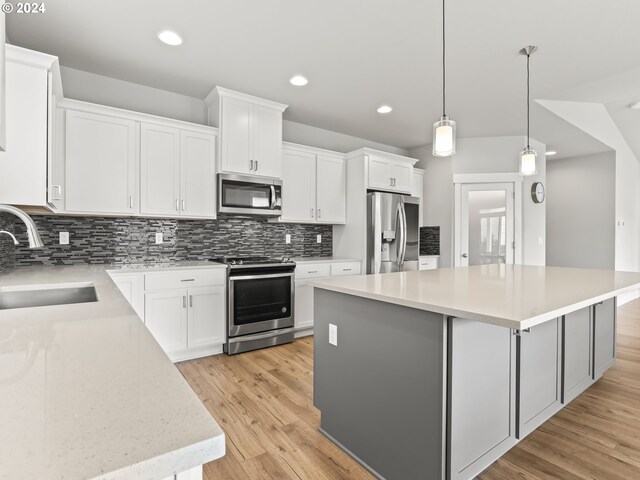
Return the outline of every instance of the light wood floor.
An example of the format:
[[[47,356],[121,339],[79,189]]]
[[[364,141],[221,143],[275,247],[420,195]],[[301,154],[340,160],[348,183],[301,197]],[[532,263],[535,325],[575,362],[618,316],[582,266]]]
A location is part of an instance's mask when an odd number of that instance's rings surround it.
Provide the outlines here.
[[[318,432],[319,413],[312,405],[313,342],[310,336],[290,344],[230,357],[222,355],[181,363],[177,366],[226,433],[227,455],[221,459],[204,466],[206,480],[281,479],[374,479],[370,474]],[[479,480],[587,479],[604,480],[621,480],[640,479],[640,299],[619,308],[618,345],[618,363],[597,383],[516,446],[479,476]]]

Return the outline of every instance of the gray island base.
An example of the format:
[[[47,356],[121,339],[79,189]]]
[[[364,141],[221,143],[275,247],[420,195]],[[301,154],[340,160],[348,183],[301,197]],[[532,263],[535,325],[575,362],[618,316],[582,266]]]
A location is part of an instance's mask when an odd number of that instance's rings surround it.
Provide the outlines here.
[[[469,306],[468,318],[443,313],[452,305],[437,306],[420,284],[446,281],[446,275],[424,271],[397,273],[347,279],[315,281],[314,403],[321,413],[321,431],[379,478],[390,480],[431,479],[467,480],[473,478],[596,381],[615,363],[616,296],[640,284],[640,274],[600,271],[610,282],[603,281],[580,292],[574,291],[564,306],[547,304],[541,307],[557,317],[538,312],[534,327],[506,328],[505,321],[515,326],[531,324],[529,316],[518,317],[511,305],[504,306],[509,312],[501,321],[489,322],[485,305]],[[484,266],[480,276],[486,280],[495,275],[503,279],[503,285],[494,281],[493,289],[500,290],[509,280],[503,269],[516,269],[516,276],[522,277],[523,270],[545,267]],[[374,292],[374,287],[383,292],[385,283],[404,286],[387,300]],[[467,284],[480,272],[479,267],[468,267]],[[546,268],[546,273],[563,274],[575,269]],[[330,343],[330,324],[337,328],[336,345]],[[419,309],[417,295],[422,295],[425,307]],[[461,269],[449,269],[455,272],[459,280]],[[541,278],[538,270],[531,278]],[[596,277],[585,275],[591,282]]]

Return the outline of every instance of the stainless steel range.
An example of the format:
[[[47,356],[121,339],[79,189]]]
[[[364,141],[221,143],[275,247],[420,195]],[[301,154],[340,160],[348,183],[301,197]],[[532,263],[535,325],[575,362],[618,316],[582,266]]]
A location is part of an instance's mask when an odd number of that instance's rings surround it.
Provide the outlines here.
[[[295,263],[289,259],[275,259],[267,257],[221,257],[213,260],[227,265],[227,289],[228,293],[227,310],[227,341],[223,350],[230,355],[266,347],[292,342],[294,338],[294,308],[295,286],[294,277]]]

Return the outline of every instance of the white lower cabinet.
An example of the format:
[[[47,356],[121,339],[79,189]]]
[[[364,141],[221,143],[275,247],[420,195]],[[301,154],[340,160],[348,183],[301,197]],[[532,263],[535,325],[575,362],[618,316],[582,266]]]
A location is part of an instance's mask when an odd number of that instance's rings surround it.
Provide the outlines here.
[[[213,269],[181,270],[147,273],[110,272],[111,277],[124,296],[138,314],[161,347],[173,361],[181,361],[223,352],[222,346],[226,340],[226,269]]]
[[[426,270],[437,269],[439,264],[439,256],[419,256],[419,263],[418,270]]]
[[[167,477],[163,480],[203,480],[203,466],[199,466],[187,471],[178,473],[178,474]]]
[[[296,266],[295,275],[295,299],[294,326],[297,332],[297,336],[309,335],[313,333],[312,328],[314,324],[314,287],[307,285],[307,280],[330,277],[330,276],[359,275],[361,272],[361,262],[357,261],[337,261],[335,262],[329,262],[313,264],[304,263]]]
[[[187,290],[177,290],[148,293],[145,294],[145,324],[160,345],[167,354],[187,349],[187,320],[188,316],[187,307]]]

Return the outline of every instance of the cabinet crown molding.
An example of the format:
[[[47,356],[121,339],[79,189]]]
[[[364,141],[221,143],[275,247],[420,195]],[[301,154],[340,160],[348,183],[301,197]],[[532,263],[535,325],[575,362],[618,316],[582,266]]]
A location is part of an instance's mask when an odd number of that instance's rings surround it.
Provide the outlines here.
[[[408,163],[412,166],[419,161],[417,159],[413,158],[391,153],[377,150],[365,147],[348,153],[344,156],[348,160],[353,158],[357,158],[365,156],[372,156],[377,158],[384,159],[395,162],[404,162]]]
[[[289,106],[280,103],[264,99],[225,88],[217,86],[205,97],[205,103],[209,106],[213,105],[216,101],[218,97],[234,98],[277,110],[283,112]]]
[[[59,99],[63,98],[63,91],[59,63],[58,57],[44,53],[24,48],[9,44],[5,45],[6,60],[49,70],[51,77],[51,93]]]

